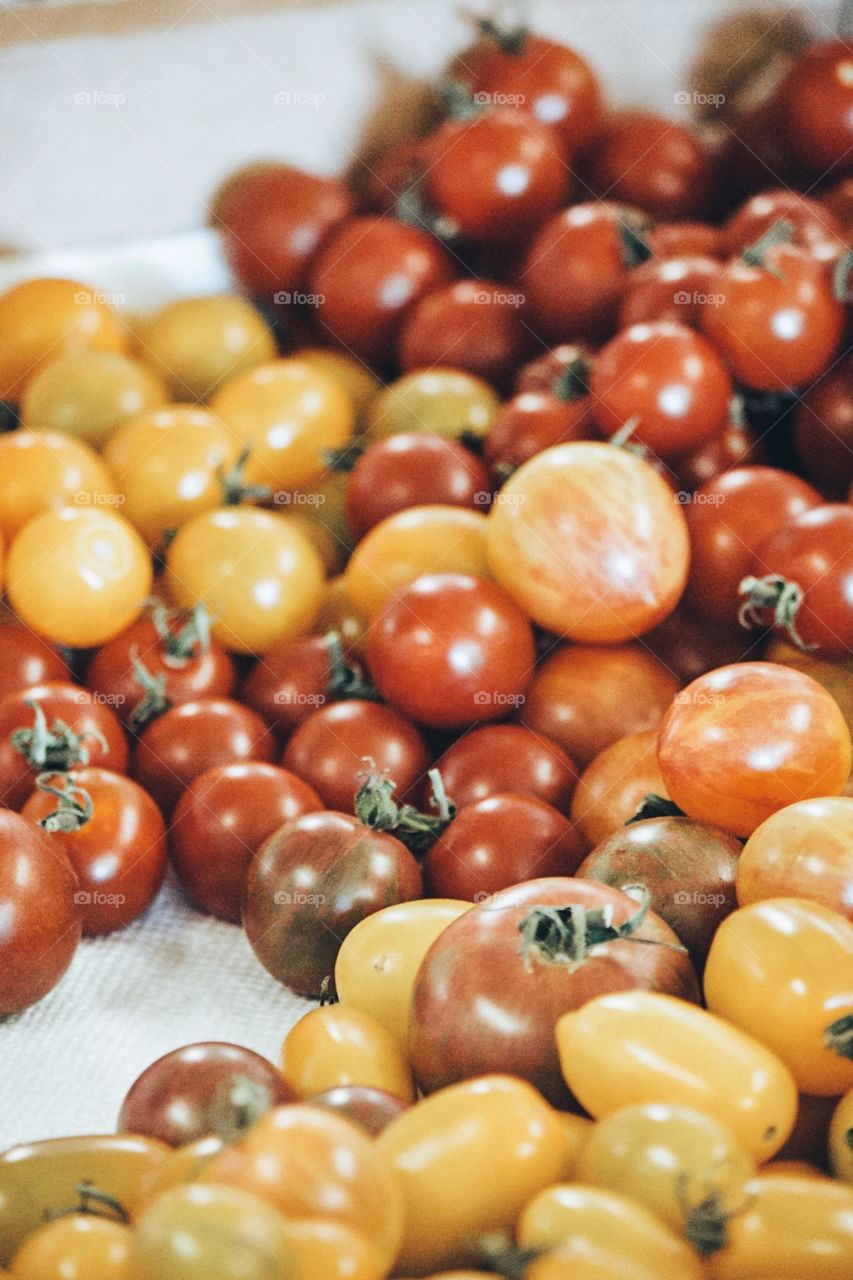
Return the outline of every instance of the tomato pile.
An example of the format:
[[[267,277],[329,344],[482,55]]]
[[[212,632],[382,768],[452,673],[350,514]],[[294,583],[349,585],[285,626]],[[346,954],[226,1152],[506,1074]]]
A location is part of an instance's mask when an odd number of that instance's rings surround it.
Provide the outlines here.
[[[0,541],[7,608],[0,631],[0,1015],[16,1015],[57,989],[83,939],[113,933],[146,914],[169,872],[194,908],[243,929],[260,966],[314,1006],[285,1035],[279,1064],[227,1042],[175,1047],[130,1085],[113,1135],[40,1141],[0,1154],[0,1265],[19,1280],[365,1280],[496,1275],[549,1280],[843,1280],[853,1275],[853,373],[849,348],[853,212],[853,45],[830,38],[789,53],[762,103],[733,103],[716,134],[643,111],[611,113],[596,73],[566,44],[487,22],[436,87],[429,123],[339,180],[267,163],[233,176],[217,194],[211,214],[242,295],[175,301],[152,316],[120,317],[98,291],[72,280],[32,279],[0,296]]]

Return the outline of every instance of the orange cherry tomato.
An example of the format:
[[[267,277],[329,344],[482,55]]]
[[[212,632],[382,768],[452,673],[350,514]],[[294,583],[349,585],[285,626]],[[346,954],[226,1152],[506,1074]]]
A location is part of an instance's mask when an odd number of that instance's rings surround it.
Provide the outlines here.
[[[115,352],[80,351],[57,356],[28,382],[20,406],[22,425],[33,429],[63,431],[96,447],[102,446],[125,420],[152,410],[167,402],[166,386],[154,372],[141,362]]]
[[[626,823],[637,811],[648,794],[669,798],[657,762],[657,728],[621,737],[599,752],[580,777],[572,800],[571,817],[579,826],[593,848]]]
[[[17,1280],[127,1280],[132,1231],[130,1227],[109,1219],[89,1214],[74,1214],[59,1218],[40,1227],[28,1237],[16,1254],[12,1263],[11,1274]]]
[[[119,505],[114,500],[116,487],[110,472],[96,452],[82,441],[57,431],[21,429],[0,437],[0,532],[9,543],[31,517],[59,506]]]
[[[142,324],[136,336],[141,356],[159,372],[177,400],[206,400],[225,380],[274,358],[276,354],[276,343],[270,328],[258,310],[246,299],[231,294],[182,299],[169,303]]]
[[[768,898],[783,897],[805,898],[819,902],[853,921],[853,797],[833,796],[802,801],[779,810],[756,829],[745,845],[737,869],[736,889],[739,903],[745,905]]]
[[[343,1004],[332,1004],[314,1009],[297,1021],[285,1037],[281,1054],[281,1067],[286,1080],[299,1095],[305,1098],[344,1085],[368,1086],[413,1101],[414,1093],[411,1072],[399,1042],[383,1025],[368,1014]]]

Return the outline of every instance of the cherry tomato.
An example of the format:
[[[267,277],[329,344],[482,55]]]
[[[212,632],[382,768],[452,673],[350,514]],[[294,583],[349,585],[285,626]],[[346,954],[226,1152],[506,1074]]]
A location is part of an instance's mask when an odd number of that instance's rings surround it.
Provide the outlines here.
[[[742,580],[748,574],[757,549],[777,530],[794,518],[820,504],[820,495],[804,481],[789,473],[768,467],[742,467],[733,470],[701,487],[686,508],[691,545],[691,564],[688,595],[691,606],[705,619],[720,623],[734,623],[740,603],[738,589]]]
[[[681,456],[670,460],[670,465],[674,468],[681,491],[679,497],[685,500],[682,495],[691,500],[697,490],[731,470],[742,467],[761,465],[765,460],[765,452],[762,439],[755,430],[731,419],[722,430],[698,447]]]
[[[776,627],[800,646],[823,656],[838,658],[853,655],[853,505],[834,504],[814,508],[785,523],[761,543],[746,579],[741,583],[740,592],[745,609],[740,616],[749,623],[765,622]]]
[[[727,624],[716,623],[712,628],[690,609],[689,602],[683,599],[675,611],[656,628],[644,637],[644,645],[684,684],[718,667],[752,657],[763,656],[763,637],[746,634],[736,617]]]
[[[579,778],[571,808],[571,816],[590,843],[596,845],[618,831],[635,814],[646,797],[652,793],[667,799],[666,789],[658,767],[656,754],[657,728],[618,738],[598,753]]]
[[[355,357],[333,349],[318,347],[309,347],[296,350],[294,357],[300,364],[307,365],[340,386],[351,402],[355,411],[356,423],[360,426],[364,425],[370,405],[382,389],[382,384],[376,375]]]
[[[638,211],[605,200],[570,206],[544,224],[530,246],[519,279],[520,285],[525,292],[538,329],[546,340],[560,343],[574,337],[595,340],[613,331],[618,307],[632,265],[642,258],[637,249],[637,231],[645,221]]]
[[[289,1254],[288,1276],[293,1280],[311,1280],[322,1275],[325,1280],[384,1280],[387,1271],[373,1244],[367,1237],[345,1225],[319,1217],[287,1222],[285,1228]]]
[[[307,1099],[318,1093],[338,1087],[352,1085],[367,1086],[407,1101],[414,1101],[414,1094],[410,1069],[400,1043],[383,1024],[362,1011],[339,1004],[331,1004],[312,1010],[297,1021],[285,1037],[281,1054],[281,1068],[285,1079],[299,1096]]]
[[[353,1228],[371,1241],[387,1271],[398,1254],[403,1234],[403,1198],[391,1166],[393,1152],[374,1143],[357,1125],[323,1108],[294,1104],[270,1110],[241,1140],[227,1147],[210,1161],[202,1175],[202,1183],[238,1188],[253,1194],[273,1205],[286,1220],[318,1217]]]
[[[700,219],[708,212],[712,193],[712,167],[704,147],[692,129],[653,113],[636,111],[616,114],[593,141],[583,161],[583,178],[594,193],[603,198],[623,201],[662,219]]]
[[[839,796],[806,800],[780,809],[759,826],[747,842],[738,864],[736,886],[739,905],[744,906],[771,898],[792,897],[818,902],[853,921],[853,797]]]
[[[107,1218],[80,1213],[74,1213],[41,1226],[29,1236],[15,1255],[10,1274],[18,1280],[126,1280],[133,1232],[130,1227]]]
[[[20,429],[0,437],[0,533],[9,543],[31,518],[62,505],[87,506],[106,505],[115,498],[115,486],[112,475],[94,450],[84,442],[57,431]]]
[[[586,395],[564,400],[548,392],[525,391],[518,394],[504,404],[495,416],[484,444],[484,454],[496,476],[502,479],[540,452],[555,445],[597,438],[598,433],[593,419],[590,398]]]
[[[103,298],[86,285],[68,279],[38,278],[14,285],[0,296],[0,329],[5,335],[0,370],[0,399],[18,402],[29,380],[51,361],[67,353],[90,351],[123,353],[127,346],[127,339],[118,318]]]
[[[464,806],[431,847],[423,863],[425,881],[431,894],[479,902],[484,901],[493,893],[530,879],[552,876],[569,876],[575,873],[587,849],[586,843],[568,819],[535,795],[494,794]]]
[[[651,259],[633,271],[619,307],[619,324],[622,329],[638,324],[666,322],[697,327],[702,304],[714,291],[721,263],[712,257],[702,256],[662,257]]]
[[[356,538],[360,538],[384,519],[408,508],[425,504],[478,509],[492,498],[489,473],[482,461],[456,441],[436,436],[412,433],[399,433],[370,445],[358,461],[350,474],[346,492],[346,508],[349,526]]]
[[[244,299],[228,295],[181,299],[167,304],[143,324],[138,342],[145,359],[163,376],[173,396],[180,401],[205,401],[226,379],[273,359],[276,354],[276,344],[272,332],[258,310]]]
[[[222,424],[204,408],[185,405],[165,407],[129,419],[110,437],[104,454],[122,498],[122,513],[137,529],[152,547],[159,548],[166,533],[177,529],[194,515],[217,508],[223,500],[223,475],[236,461],[240,449]]]
[[[381,908],[422,896],[422,877],[417,862],[405,846],[392,835],[367,828],[356,819],[340,812],[308,813],[279,829],[261,846],[250,865],[244,898],[243,923],[256,956],[272,976],[302,995],[317,998],[324,980],[332,975],[338,951],[346,935],[364,917]]]
[[[423,576],[396,594],[367,633],[367,662],[382,697],[414,720],[432,727],[459,728],[474,721],[502,718],[522,704],[536,664],[533,633],[528,621],[509,596],[491,582],[464,574],[434,573]]]
[[[607,344],[599,354],[591,378],[594,417],[602,430],[610,436],[636,420],[631,438],[665,458],[702,444],[723,428],[733,387],[723,362],[709,343],[682,324],[660,323],[632,325]]]
[[[618,643],[650,629],[672,610],[684,586],[688,565],[688,537],[683,515],[667,483],[639,457],[610,445],[581,442],[552,447],[523,465],[507,482],[489,516],[488,543],[489,563],[494,577],[539,625],[583,643]]]
[[[128,762],[128,743],[112,708],[88,691],[70,683],[48,683],[26,688],[9,695],[0,702],[0,801],[11,809],[20,809],[34,790],[37,775],[47,769],[65,770],[77,765],[107,766],[115,773],[125,772]]]
[[[588,1112],[598,1119],[624,1107],[661,1100],[693,1107],[723,1122],[756,1159],[768,1159],[780,1149],[793,1127],[797,1106],[796,1085],[786,1065],[756,1039],[695,1005],[660,992],[638,989],[603,995],[560,1017],[556,1029],[559,1057],[568,1086]]]
[[[0,649],[3,658],[0,668],[0,699],[24,689],[49,682],[65,682],[70,679],[67,665],[60,653],[51,645],[22,624],[10,622],[0,628]]]
[[[534,880],[498,892],[448,926],[432,945],[421,966],[415,984],[409,1042],[410,1059],[420,1089],[429,1093],[457,1080],[484,1074],[498,1067],[533,1083],[547,1098],[564,1105],[568,1098],[560,1073],[553,1028],[562,1013],[579,1006],[598,993],[638,987],[672,991],[692,1001],[699,997],[692,965],[669,927],[653,913],[644,916],[636,900],[614,888],[565,876]],[[606,916],[614,930],[596,945],[596,922]],[[587,921],[587,943],[578,922]],[[546,912],[553,928],[544,925]]]
[[[268,295],[277,290],[292,291],[305,285],[308,270],[322,244],[337,225],[351,214],[353,207],[352,197],[341,181],[307,173],[288,165],[266,164],[234,176],[219,193],[212,211],[212,223],[221,231],[226,258],[236,278],[249,292]]]
[[[840,793],[849,776],[851,765],[850,734],[837,704],[814,680],[794,670],[770,663],[752,662],[723,667],[699,678],[678,694],[659,729],[658,762],[670,796],[689,816],[746,837],[776,811],[796,801]]]
[[[838,705],[853,736],[853,659],[833,660],[816,656],[776,637],[771,637],[765,655],[766,659],[794,669],[812,677],[830,694]]]
[[[291,1101],[295,1095],[270,1062],[247,1048],[232,1044],[212,1042],[186,1045],[159,1058],[143,1071],[130,1087],[121,1106],[118,1127],[121,1132],[141,1134],[175,1147],[180,1147],[214,1133],[232,1136],[235,1129],[245,1128],[271,1108]]]
[[[778,188],[756,194],[744,203],[727,221],[720,232],[724,256],[734,256],[748,249],[781,219],[790,224],[793,234],[793,243],[824,260],[836,259],[843,250],[844,229],[828,209],[816,200],[784,188]]]
[[[133,759],[133,774],[166,813],[170,813],[182,793],[200,774],[214,767],[250,761],[271,761],[275,752],[275,740],[268,726],[253,711],[230,699],[206,697],[170,708],[145,729],[135,745]]]
[[[785,142],[800,165],[810,174],[822,177],[829,169],[835,178],[851,172],[850,150],[853,143],[851,112],[853,104],[850,69],[851,46],[848,40],[838,39],[812,43],[799,55],[780,86],[778,95],[777,120]]]
[[[822,490],[835,497],[845,496],[853,480],[853,359],[849,356],[832,366],[818,382],[810,388],[795,408],[793,432],[797,459],[806,476]]]
[[[328,636],[324,634],[287,639],[274,646],[251,669],[242,686],[241,699],[284,737],[330,699],[329,686],[331,675],[332,652]]]
[[[458,809],[503,792],[534,796],[562,811],[568,808],[577,780],[577,770],[572,760],[553,740],[519,725],[501,724],[475,729],[453,743],[438,761],[446,792]]]
[[[423,738],[411,722],[392,708],[368,701],[355,699],[320,707],[294,730],[282,757],[284,767],[303,779],[317,792],[326,807],[350,813],[369,759],[373,761],[378,772],[385,774],[395,782],[397,795],[408,800],[415,798],[429,767],[429,754]]]
[[[708,1007],[731,1024],[746,1029],[780,1057],[791,1070],[801,1091],[813,1095],[837,1095],[853,1087],[851,1032],[853,1025],[853,983],[844,980],[853,948],[853,924],[821,904],[790,898],[776,898],[742,907],[721,924],[711,947],[703,983]]]
[[[228,654],[207,635],[208,618],[198,612],[188,617],[155,607],[152,617],[139,620],[96,652],[87,670],[86,681],[98,700],[114,708],[128,726],[139,731],[150,718],[168,707],[208,696],[227,696],[233,692],[236,676],[234,665]],[[162,681],[162,692],[149,683]],[[141,679],[137,663],[146,669]]]
[[[583,1146],[578,1159],[577,1176],[581,1182],[618,1192],[646,1208],[700,1249],[719,1243],[709,1234],[714,1231],[725,1237],[727,1218],[740,1207],[743,1185],[755,1172],[755,1163],[727,1126],[705,1110],[679,1104],[652,1102],[625,1106],[609,1113],[596,1123]]]
[[[597,881],[619,888],[627,884],[643,883],[651,894],[652,908],[673,930],[689,951],[698,969],[702,967],[715,934],[721,923],[736,907],[734,886],[741,845],[736,838],[709,825],[678,817],[663,817],[639,821],[616,831],[594,849],[575,872],[579,877]]]
[[[528,1084],[507,1075],[487,1075],[482,1078],[450,1087],[416,1104],[385,1129],[376,1140],[377,1154],[389,1161],[402,1188],[406,1208],[404,1239],[396,1267],[422,1274],[441,1266],[460,1266],[477,1258],[477,1241],[488,1232],[512,1229],[522,1208],[533,1195],[559,1178],[566,1141],[556,1115]]]
[[[260,845],[284,824],[324,806],[314,790],[294,774],[260,761],[217,766],[197,776],[185,789],[173,811],[169,832],[170,856],[185,892],[200,909],[234,923],[240,923],[242,898],[249,863]]]
[[[526,726],[557,742],[583,769],[606,747],[627,734],[640,732],[657,726],[678,690],[678,680],[647,650],[639,646],[596,648],[576,645],[555,648],[539,666],[520,716]]]
[[[52,814],[64,815],[69,823],[56,829],[47,828],[51,844],[65,855],[76,875],[80,886],[74,897],[79,906],[84,935],[101,935],[126,926],[149,907],[160,889],[166,869],[166,840],[164,823],[158,808],[147,792],[129,778],[102,768],[84,768],[46,778],[51,790],[39,789],[27,800],[21,815],[43,825]],[[69,808],[65,809],[57,790],[68,798]]]
[[[55,987],[71,964],[81,934],[80,909],[76,900],[78,885],[77,878],[64,854],[51,844],[46,834],[37,825],[6,809],[0,809],[0,842],[4,854],[0,862],[0,911],[4,924],[0,940],[0,1014],[16,1013],[39,1001]]]
[[[455,574],[481,578],[489,577],[486,553],[487,521],[484,515],[474,511],[448,505],[428,505],[409,508],[384,519],[363,538],[354,552],[344,576],[347,593],[357,610],[368,620],[374,620],[388,604],[394,595],[424,575]]]
[[[166,580],[171,598],[180,607],[190,609],[202,601],[209,610],[214,638],[227,649],[243,652],[264,652],[281,640],[307,631],[319,607],[323,588],[323,571],[320,557],[305,535],[284,516],[246,507],[227,507],[196,516],[183,526],[168,550]]]
[[[124,518],[112,510],[83,506],[62,508],[35,516],[18,534],[9,553],[6,568],[6,580],[10,602],[21,620],[55,643],[82,648],[100,645],[113,638],[136,618],[152,588],[152,571],[149,555],[140,537]]]
[[[809,383],[825,371],[842,340],[844,308],[833,296],[830,268],[806,251],[784,243],[768,249],[759,266],[741,258],[730,261],[719,273],[716,298],[702,306],[701,325],[705,334],[719,350],[738,380],[757,391],[787,391]]]
[[[582,1252],[576,1251],[574,1244],[563,1244],[534,1261],[527,1271],[527,1280],[655,1280],[660,1273],[648,1270],[642,1263],[612,1249],[584,1248]]]
[[[839,1101],[833,1113],[829,1134],[829,1157],[832,1170],[836,1177],[844,1181],[853,1183],[853,1090],[849,1090]]]
[[[160,408],[167,400],[166,386],[156,373],[141,362],[115,352],[95,351],[78,351],[54,358],[29,380],[21,400],[21,421],[25,427],[64,432],[97,447],[101,447],[128,418]]]
[[[579,343],[561,343],[530,360],[517,371],[514,385],[516,393],[531,392],[546,392],[563,398],[585,394],[589,371],[594,357],[587,347]]]
[[[476,279],[459,281],[437,289],[419,301],[409,314],[402,330],[399,349],[401,368],[408,370],[432,366],[447,366],[462,369],[500,387],[506,386],[514,370],[530,351],[532,337],[524,318],[525,296],[516,289],[489,281]]]
[[[719,258],[723,256],[719,228],[708,223],[685,220],[677,220],[672,222],[662,221],[649,228],[646,239],[654,258],[667,259],[685,257],[698,257]]]
[[[463,371],[450,368],[411,371],[385,387],[375,398],[370,407],[367,424],[368,440],[376,440],[401,433],[420,432],[459,440],[484,438],[499,406],[499,400],[494,390],[483,380]]]
[[[452,262],[445,249],[423,230],[385,217],[367,216],[348,220],[331,235],[312,266],[308,286],[317,299],[317,321],[330,336],[351,353],[371,363],[388,363],[401,323],[408,311],[423,295],[451,280]]]
[[[495,101],[526,112],[545,125],[551,126],[571,153],[588,142],[597,130],[603,114],[603,95],[599,81],[589,64],[577,51],[559,42],[523,29],[504,33],[482,24],[480,40],[459,54],[452,64],[450,74],[456,82],[468,88],[478,102]]]

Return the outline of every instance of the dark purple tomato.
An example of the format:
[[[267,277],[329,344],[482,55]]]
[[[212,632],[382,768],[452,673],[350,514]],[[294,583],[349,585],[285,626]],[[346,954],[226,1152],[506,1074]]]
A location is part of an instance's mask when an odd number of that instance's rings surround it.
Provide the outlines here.
[[[408,1108],[409,1102],[385,1091],[366,1086],[341,1085],[312,1096],[307,1099],[311,1106],[320,1106],[333,1110],[360,1125],[375,1137]]]
[[[586,154],[582,166],[584,177],[590,188],[601,198],[624,201],[660,219],[701,219],[708,211],[712,193],[712,168],[709,156],[696,132],[670,119],[648,112],[618,113],[599,133]]]
[[[437,762],[447,794],[458,809],[503,792],[535,796],[561,811],[567,811],[578,777],[576,766],[567,753],[552,740],[521,725],[501,724],[480,727],[461,737],[447,749]]]
[[[575,399],[561,399],[549,392],[522,392],[514,396],[498,409],[484,442],[484,454],[497,478],[504,478],[535,455],[555,445],[598,438],[598,433],[592,410],[590,397],[586,394]]]

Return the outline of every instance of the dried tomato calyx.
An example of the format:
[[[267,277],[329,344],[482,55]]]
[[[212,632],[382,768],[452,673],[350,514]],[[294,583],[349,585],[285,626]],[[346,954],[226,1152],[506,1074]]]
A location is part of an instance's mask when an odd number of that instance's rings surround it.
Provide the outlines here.
[[[431,769],[428,775],[431,785],[430,803],[435,810],[434,814],[423,813],[410,804],[400,804],[392,797],[397,784],[377,770],[374,760],[365,757],[366,768],[361,776],[363,780],[355,798],[355,814],[364,825],[374,830],[389,832],[398,838],[416,856],[423,855],[455,817],[455,807],[446,795],[439,770]]]
[[[765,626],[764,616],[767,611],[772,615],[772,625],[784,631],[793,643],[802,650],[808,651],[816,647],[806,643],[797,631],[796,620],[804,598],[804,593],[800,585],[779,575],[770,574],[763,577],[746,576],[740,583],[738,591],[742,599],[738,614],[739,623],[747,629]]]

